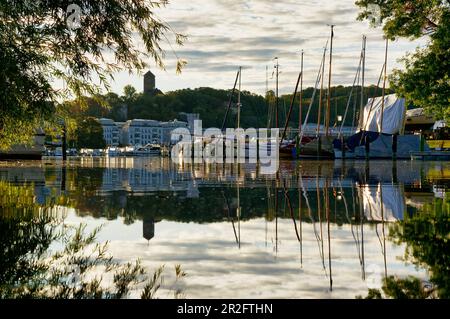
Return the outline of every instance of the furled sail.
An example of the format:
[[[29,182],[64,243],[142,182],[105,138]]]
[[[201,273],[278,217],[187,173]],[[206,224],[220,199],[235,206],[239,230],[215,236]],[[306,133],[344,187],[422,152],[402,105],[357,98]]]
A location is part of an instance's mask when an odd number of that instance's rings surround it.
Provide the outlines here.
[[[359,127],[358,132],[365,131],[375,132],[392,135],[395,134],[401,134],[403,130],[406,110],[405,99],[399,98],[394,94],[384,96],[384,108],[383,105],[383,97],[377,97],[369,99],[367,104],[364,109],[363,116],[363,122],[362,127]]]

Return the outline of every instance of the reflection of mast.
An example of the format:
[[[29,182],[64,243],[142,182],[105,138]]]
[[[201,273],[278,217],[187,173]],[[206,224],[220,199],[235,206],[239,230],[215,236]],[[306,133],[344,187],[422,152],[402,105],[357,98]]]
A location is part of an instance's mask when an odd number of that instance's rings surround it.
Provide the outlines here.
[[[358,192],[358,200],[359,214],[359,218],[361,229],[361,250],[359,251],[360,257],[360,263],[362,271],[362,279],[365,280],[365,274],[364,245],[364,230],[363,223],[364,221],[363,204],[360,197],[360,192]],[[352,186],[353,211],[356,212],[355,203],[355,198],[354,189]]]
[[[387,271],[386,252],[386,247],[385,228],[384,210],[383,203],[383,189],[381,185],[380,188],[380,192],[381,206],[382,224],[383,245],[384,266],[385,270],[385,278],[387,278]]]
[[[303,266],[303,252],[302,233],[302,198],[301,189],[300,186],[298,191],[299,203],[299,208],[298,212],[299,218],[299,222],[300,240],[300,258],[301,266]],[[303,56],[303,53],[302,54]]]
[[[365,280],[365,260],[364,241],[364,220],[363,203],[360,203],[360,214],[361,232],[361,243],[362,261],[362,266],[363,280]]]
[[[326,269],[324,258],[323,236],[322,222],[321,217],[321,202],[319,186],[319,181],[320,171],[317,175],[316,180],[316,187],[317,203],[319,220],[320,230],[320,237],[316,236],[320,243],[318,241],[319,246],[319,250],[322,261],[322,264],[325,271]]]
[[[290,198],[288,191],[286,187],[286,183],[284,180],[284,186],[283,184],[284,189],[284,193],[287,204],[291,218],[293,222],[296,235],[298,242],[299,240],[300,246],[300,251],[301,249],[301,238],[298,232],[296,223]]]
[[[222,193],[227,206],[227,217],[229,221],[231,221],[235,238],[236,240],[236,242],[239,246],[239,240],[237,234],[236,229],[233,218],[231,218],[230,211],[231,211],[229,202],[227,197],[224,191],[222,189]]]
[[[384,238],[381,238],[378,230],[378,222],[375,227],[376,232],[381,248],[381,249],[383,256],[385,272],[385,277],[387,277],[387,270],[386,257],[386,253],[385,249],[386,245],[384,227],[384,213],[383,200],[382,187],[381,183],[378,184],[380,195],[380,206],[382,222],[382,237]],[[371,212],[371,207],[369,211]]]
[[[277,185],[275,185],[275,249],[276,255],[278,252],[278,204],[279,206],[278,199],[278,192]]]
[[[326,179],[325,194],[325,200],[326,210],[327,222],[328,242],[328,252],[329,266],[329,270],[330,278],[329,276],[330,282],[330,291],[332,291],[333,282],[332,278],[331,249],[330,229],[330,215],[329,202],[328,183],[328,178]]]
[[[311,208],[307,194],[307,192],[303,184],[302,175],[301,170],[299,173],[300,187],[307,206],[308,214],[310,218],[314,224],[313,228],[316,235],[316,237],[317,237],[314,220],[312,215]]]
[[[240,229],[241,215],[240,198],[240,191],[239,180],[237,183],[237,209],[238,227],[238,242],[239,250],[241,247],[241,234]]]

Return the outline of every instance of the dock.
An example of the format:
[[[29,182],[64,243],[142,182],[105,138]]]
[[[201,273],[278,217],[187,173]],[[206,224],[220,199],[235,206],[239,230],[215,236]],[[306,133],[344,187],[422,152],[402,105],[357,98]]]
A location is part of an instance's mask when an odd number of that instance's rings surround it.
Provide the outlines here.
[[[412,152],[411,153],[411,159],[414,160],[450,160],[450,151],[438,151],[432,150],[432,151]]]

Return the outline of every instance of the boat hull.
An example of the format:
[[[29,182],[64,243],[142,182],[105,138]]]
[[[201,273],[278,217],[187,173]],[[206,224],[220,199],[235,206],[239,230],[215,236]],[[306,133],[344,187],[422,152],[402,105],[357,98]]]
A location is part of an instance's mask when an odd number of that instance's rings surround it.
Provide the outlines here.
[[[37,134],[34,137],[34,142],[31,146],[25,145],[16,145],[12,146],[10,150],[4,151],[0,151],[0,160],[41,160],[45,151],[44,142],[45,144],[45,135],[42,130],[39,130]]]

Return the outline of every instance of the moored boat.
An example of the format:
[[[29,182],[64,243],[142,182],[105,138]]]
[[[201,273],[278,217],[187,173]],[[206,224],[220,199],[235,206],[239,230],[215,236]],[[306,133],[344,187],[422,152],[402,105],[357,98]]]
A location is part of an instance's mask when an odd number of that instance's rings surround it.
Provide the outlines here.
[[[4,151],[0,151],[0,159],[9,160],[21,159],[22,160],[41,160],[44,154],[45,150],[45,132],[41,129],[37,129],[33,139],[33,144],[29,145],[14,145],[8,150]]]

